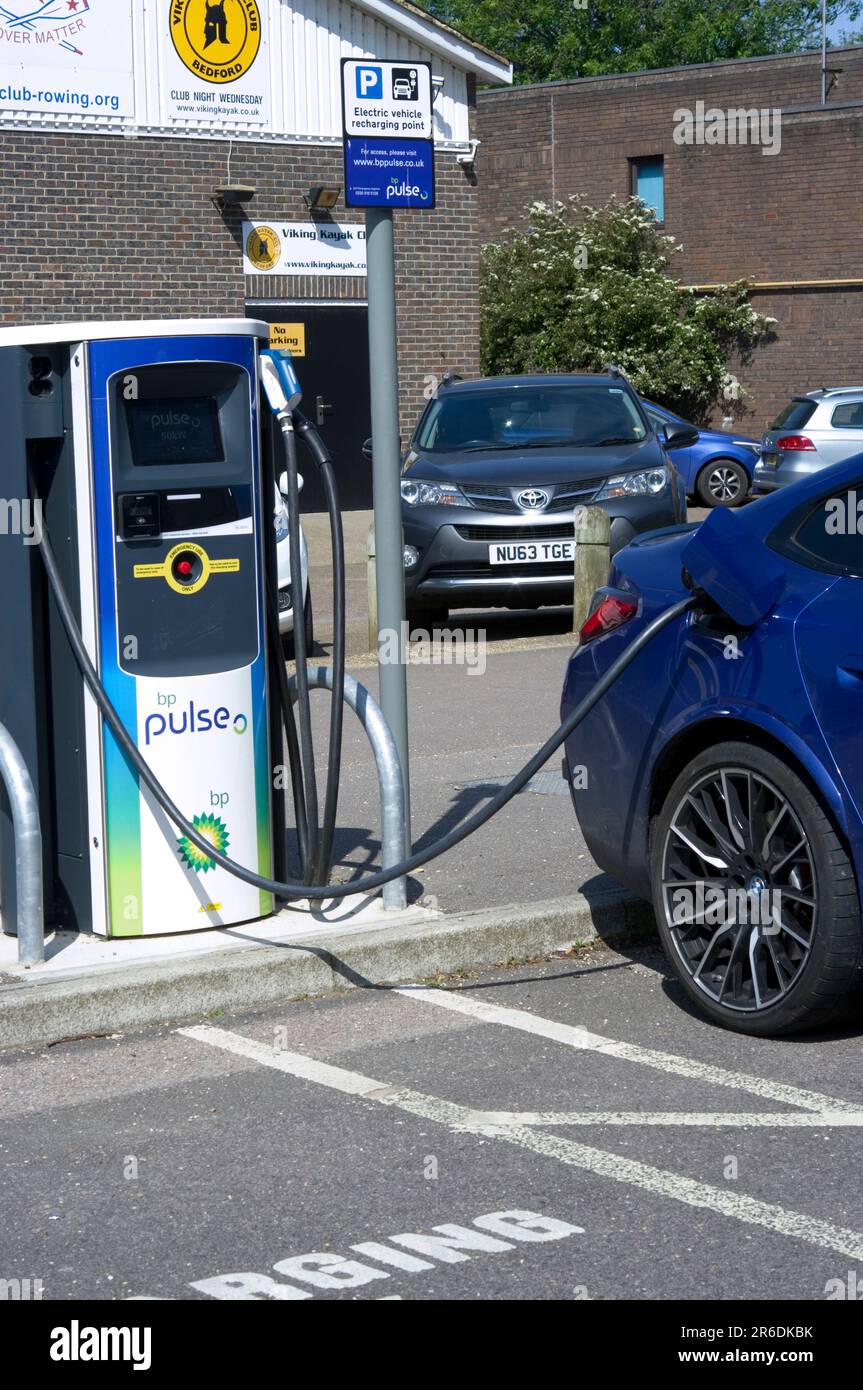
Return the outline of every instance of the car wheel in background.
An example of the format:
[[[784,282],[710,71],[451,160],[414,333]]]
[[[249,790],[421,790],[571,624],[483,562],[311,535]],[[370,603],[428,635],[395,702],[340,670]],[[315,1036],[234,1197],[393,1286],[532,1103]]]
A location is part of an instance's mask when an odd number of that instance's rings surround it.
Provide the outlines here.
[[[821,804],[794,771],[774,755],[752,745],[727,742],[702,753],[675,779],[652,830],[651,856],[653,900],[664,948],[678,979],[697,1008],[723,1027],[764,1037],[796,1032],[825,1024],[841,1014],[861,982],[861,904],[853,868]]]
[[[732,459],[715,459],[703,468],[696,481],[696,491],[699,499],[706,507],[734,507],[740,505],[749,491],[750,482],[746,471],[740,463]]]

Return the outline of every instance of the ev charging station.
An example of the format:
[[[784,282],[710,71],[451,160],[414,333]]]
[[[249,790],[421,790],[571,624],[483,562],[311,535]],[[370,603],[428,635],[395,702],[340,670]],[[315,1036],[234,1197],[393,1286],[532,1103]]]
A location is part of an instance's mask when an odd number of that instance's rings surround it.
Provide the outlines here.
[[[258,920],[273,913],[280,900],[332,900],[394,884],[487,824],[539,771],[654,635],[699,601],[695,592],[652,619],[517,774],[478,810],[420,851],[410,853],[399,733],[360,686],[349,696],[344,669],[345,587],[343,534],[332,461],[321,438],[297,408],[301,390],[288,356],[261,346],[269,327],[253,320],[206,320],[9,329],[0,331],[0,411],[6,431],[0,473],[8,524],[0,530],[0,593],[7,604],[0,630],[0,884],[4,930],[23,922],[24,965],[43,959],[43,924],[117,938],[185,932]],[[328,504],[333,548],[333,669],[308,671],[302,623],[295,625],[296,675],[288,682],[279,637],[273,511],[274,459],[264,460],[258,413],[258,387],[280,426],[285,455],[292,573],[300,573],[297,433],[320,471]],[[343,701],[348,698],[362,720],[373,706],[383,820],[407,857],[383,854],[386,867],[334,886],[329,882],[339,790]],[[329,753],[322,823],[319,818],[309,693],[314,684],[331,690]],[[286,879],[286,825],[281,756],[286,745],[302,881]],[[8,502],[18,500],[20,526],[10,535]],[[16,827],[28,831],[27,855],[16,841]]]
[[[128,733],[166,791],[213,847],[267,878],[280,869],[272,831],[274,813],[265,606],[273,533],[272,477],[264,483],[258,414],[258,357],[269,327],[252,320],[81,324],[0,330],[0,404],[5,442],[1,492],[8,498],[29,499],[32,532],[47,527],[89,657]],[[231,875],[178,832],[133,771],[81,679],[49,596],[35,541],[24,536],[0,542],[0,590],[6,608],[0,630],[0,716],[23,754],[38,793],[44,846],[46,917],[55,924],[115,938],[238,924],[273,912],[274,896]],[[15,921],[15,862],[9,810],[0,797],[0,868],[4,921]]]

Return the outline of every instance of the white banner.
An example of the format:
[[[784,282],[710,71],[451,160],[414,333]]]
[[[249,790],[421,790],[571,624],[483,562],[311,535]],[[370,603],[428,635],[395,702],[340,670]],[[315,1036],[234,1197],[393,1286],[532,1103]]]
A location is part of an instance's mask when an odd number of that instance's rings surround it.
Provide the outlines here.
[[[343,132],[340,57],[354,62],[352,92],[358,92],[357,128],[364,137],[404,132],[412,138],[428,126],[429,64],[411,56],[401,62],[354,59],[373,42],[397,53],[402,46],[420,53],[415,41],[402,35],[402,17],[394,5],[393,22],[369,28],[369,14],[354,0],[123,0],[0,0],[0,129],[100,132],[118,137],[137,133],[184,138],[340,146]],[[446,85],[436,99],[433,124],[438,145],[465,148],[469,135],[467,75],[454,44],[453,61],[440,53],[434,62]]]
[[[43,112],[58,116],[135,116],[134,98],[131,0],[0,0],[0,112]]]
[[[365,224],[325,222],[284,223],[272,220],[266,223],[246,221],[243,225],[244,271],[247,275],[257,274],[363,276],[367,273]]]
[[[165,15],[163,37],[164,72],[163,115],[166,124],[218,126],[233,122],[246,129],[270,124],[270,97],[267,10],[262,0],[162,0]]]

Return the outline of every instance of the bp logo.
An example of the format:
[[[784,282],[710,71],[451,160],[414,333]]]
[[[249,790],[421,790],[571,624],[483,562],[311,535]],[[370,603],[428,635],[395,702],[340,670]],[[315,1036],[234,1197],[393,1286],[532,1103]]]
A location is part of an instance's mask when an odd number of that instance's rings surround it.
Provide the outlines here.
[[[281,248],[280,238],[274,229],[268,226],[258,225],[252,228],[246,240],[246,254],[249,261],[260,271],[270,271],[279,263]]]
[[[234,82],[248,72],[257,57],[261,41],[261,14],[259,0],[170,0],[170,32],[174,47],[181,61],[196,77],[214,84]]]
[[[229,838],[227,827],[221,818],[210,814],[195,817],[192,822],[195,829],[221,853],[227,853]],[[178,843],[181,860],[196,873],[206,872],[217,867],[216,863],[186,837],[178,838]]]

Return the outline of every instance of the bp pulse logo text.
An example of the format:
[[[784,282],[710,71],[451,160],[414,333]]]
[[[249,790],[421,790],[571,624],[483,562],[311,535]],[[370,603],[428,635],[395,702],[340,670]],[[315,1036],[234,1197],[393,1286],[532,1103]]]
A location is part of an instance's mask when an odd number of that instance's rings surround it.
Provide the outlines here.
[[[386,194],[387,198],[412,198],[419,197],[425,200],[429,197],[428,193],[420,189],[419,185],[412,185],[403,180],[401,183],[392,183],[387,186]]]
[[[162,430],[171,429],[190,428],[197,430],[201,425],[201,417],[185,411],[168,410],[152,414],[149,418],[149,424],[152,432],[161,434]]]
[[[198,707],[193,699],[184,708],[175,710],[176,695],[158,693],[157,702],[165,711],[149,714],[144,722],[145,745],[164,735],[193,735],[216,731],[232,730],[237,735],[243,735],[248,727],[248,717],[242,713],[232,715],[228,708],[223,706],[212,710],[206,707]]]

